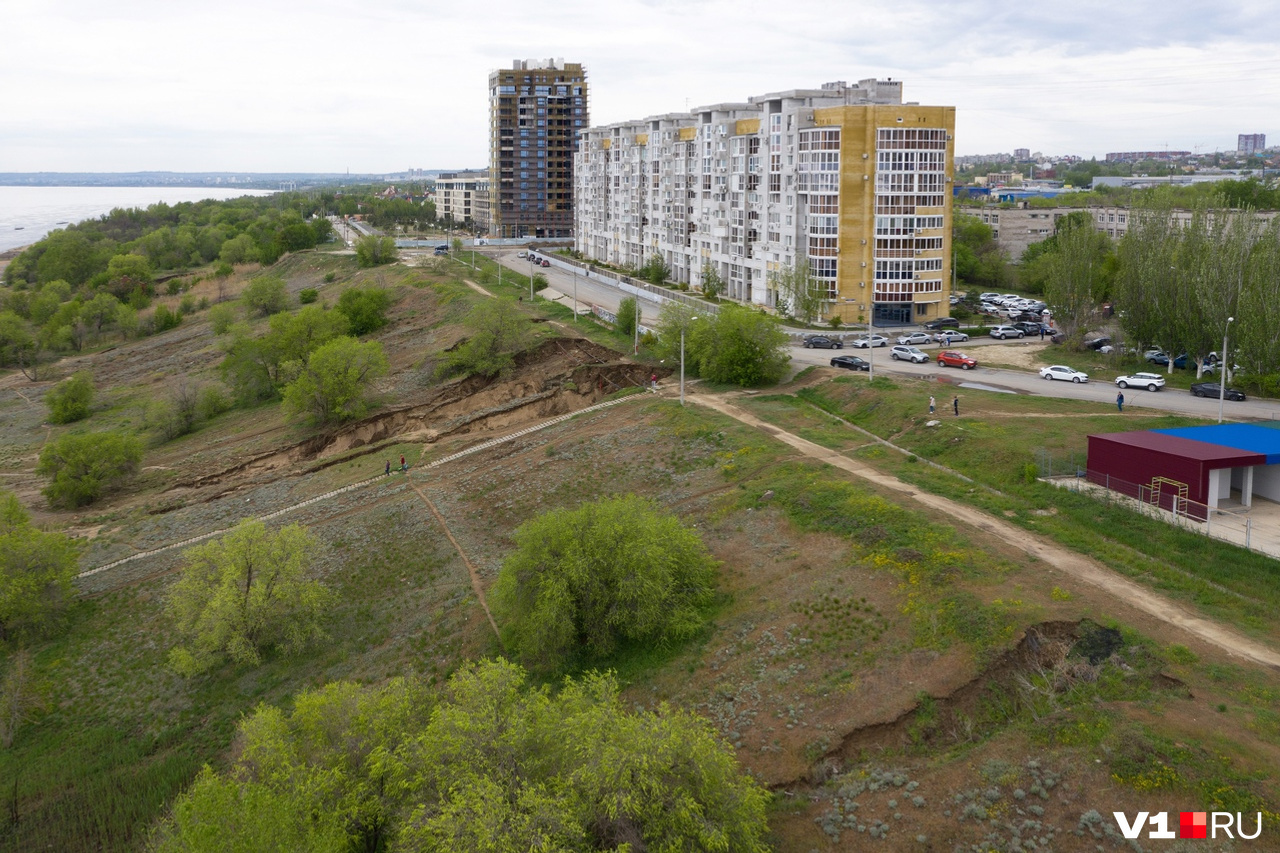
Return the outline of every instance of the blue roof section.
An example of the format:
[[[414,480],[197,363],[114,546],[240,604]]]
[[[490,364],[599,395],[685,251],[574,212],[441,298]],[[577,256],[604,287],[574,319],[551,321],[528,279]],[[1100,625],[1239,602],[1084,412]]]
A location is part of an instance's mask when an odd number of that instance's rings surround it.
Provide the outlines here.
[[[1260,454],[1266,458],[1266,464],[1280,463],[1280,429],[1254,424],[1220,424],[1218,425],[1152,430],[1159,433]]]

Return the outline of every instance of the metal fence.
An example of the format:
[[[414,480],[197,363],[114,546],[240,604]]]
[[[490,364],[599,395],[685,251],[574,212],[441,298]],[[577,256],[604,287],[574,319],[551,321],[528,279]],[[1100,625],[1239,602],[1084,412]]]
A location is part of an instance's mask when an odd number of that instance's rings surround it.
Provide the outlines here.
[[[1074,474],[1043,477],[1048,483],[1080,493],[1089,494],[1106,503],[1119,503],[1145,515],[1254,550],[1280,557],[1280,528],[1264,523],[1256,525],[1247,508],[1216,507],[1186,498],[1186,485],[1167,480],[1144,484],[1130,482],[1105,473],[1081,469]]]

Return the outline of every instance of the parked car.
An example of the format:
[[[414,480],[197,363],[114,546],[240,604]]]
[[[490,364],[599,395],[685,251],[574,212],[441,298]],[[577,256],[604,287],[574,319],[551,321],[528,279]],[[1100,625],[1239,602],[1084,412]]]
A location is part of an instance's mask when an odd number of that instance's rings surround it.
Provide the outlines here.
[[[977,361],[963,353],[954,351],[943,351],[938,354],[936,361],[939,366],[958,367],[964,370],[974,369],[977,365]]]
[[[933,339],[927,332],[913,332],[899,337],[896,342],[901,345],[917,345],[931,343]]]
[[[946,328],[959,328],[960,323],[958,319],[950,317],[943,317],[923,323],[923,329],[935,331]]]
[[[541,267],[550,267],[551,265],[550,261],[546,258],[542,258],[538,261]]]
[[[1207,397],[1220,398],[1220,383],[1212,382],[1203,382],[1190,385],[1190,393],[1194,396],[1202,398]],[[1245,402],[1247,396],[1242,392],[1236,389],[1228,387],[1225,391],[1225,400]]]
[[[803,344],[805,348],[843,349],[843,345],[842,341],[824,336],[810,336],[804,339]]]
[[[843,355],[834,357],[829,362],[832,367],[852,370],[869,371],[871,366],[869,362],[857,356],[851,355]]]
[[[1112,339],[1108,336],[1100,336],[1100,337],[1084,342],[1084,347],[1093,350],[1098,351],[1112,343]]]
[[[1117,377],[1115,384],[1122,389],[1126,389],[1130,387],[1144,387],[1149,391],[1158,391],[1166,385],[1166,379],[1154,373],[1140,372],[1130,375]]]
[[[433,254],[436,256],[440,256],[447,255],[449,251],[448,245],[439,245],[434,248]]]
[[[979,297],[980,301],[992,301],[1000,297],[1000,293],[990,292],[981,293]]]
[[[948,329],[943,331],[938,332],[933,335],[933,340],[946,346],[956,342],[967,342],[969,339],[969,334],[962,332]]]
[[[851,342],[851,346],[856,348],[883,347],[889,344],[889,339],[885,336],[873,334],[869,336],[865,335],[855,339]]]
[[[914,363],[927,363],[930,359],[929,355],[916,347],[912,346],[899,345],[891,348],[890,353],[890,357],[894,360],[908,360]]]
[[[1041,323],[1037,321],[1023,320],[1012,324],[1013,327],[1021,330],[1028,335],[1039,335],[1043,327]]]
[[[1000,325],[991,329],[989,333],[990,337],[1002,340],[1010,337],[1021,338],[1025,337],[1025,333],[1021,330],[1012,326],[1006,325]]]
[[[1152,364],[1163,366],[1168,366],[1170,359],[1167,353],[1157,350],[1153,351],[1148,351],[1145,355],[1147,361]],[[1186,368],[1188,364],[1188,357],[1185,353],[1178,356],[1173,359],[1173,367],[1181,369]]]
[[[1064,365],[1052,365],[1040,369],[1039,373],[1041,377],[1047,380],[1057,380],[1070,381],[1077,384],[1088,382],[1088,375],[1085,373]]]

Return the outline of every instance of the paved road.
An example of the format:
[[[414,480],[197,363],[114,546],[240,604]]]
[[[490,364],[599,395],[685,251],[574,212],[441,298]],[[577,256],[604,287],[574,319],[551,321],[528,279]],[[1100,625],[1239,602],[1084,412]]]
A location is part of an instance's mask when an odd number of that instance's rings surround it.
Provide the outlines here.
[[[980,368],[970,371],[939,367],[933,362],[921,365],[890,360],[888,347],[874,349],[875,369],[884,373],[932,378],[942,376],[963,387],[985,386],[990,389],[1052,397],[1093,401],[1114,406],[1118,388],[1110,381],[1080,384],[1043,380],[1035,372],[1009,369]],[[1125,391],[1125,407],[1153,408],[1200,418],[1217,419],[1219,400],[1195,398],[1185,391],[1175,389],[1152,392],[1131,388]],[[1243,403],[1225,401],[1223,410],[1226,420],[1280,420],[1280,400],[1250,400]],[[625,294],[608,284],[578,274],[577,293],[579,299],[614,311]],[[830,358],[836,354],[851,353],[867,359],[869,350],[846,347],[842,351],[812,350],[795,345],[791,350],[792,361],[800,365],[829,365]],[[550,287],[568,296],[573,295],[575,275],[558,265],[552,255],[552,267],[533,269],[547,276]],[[486,253],[517,272],[527,275],[531,268],[527,260],[518,258],[514,248],[486,248]],[[968,342],[954,345],[951,349],[968,350],[981,362],[980,348],[1014,341],[976,338]],[[653,303],[640,299],[643,325],[657,323],[658,307]],[[933,359],[940,348],[932,345],[923,348]],[[894,340],[901,331],[890,332],[878,331]]]

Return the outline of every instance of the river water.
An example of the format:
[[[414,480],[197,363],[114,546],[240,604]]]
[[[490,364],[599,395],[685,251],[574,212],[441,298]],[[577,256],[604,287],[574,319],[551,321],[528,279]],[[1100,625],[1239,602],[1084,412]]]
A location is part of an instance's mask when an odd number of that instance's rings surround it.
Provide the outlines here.
[[[212,199],[222,200],[247,195],[269,195],[272,191],[229,188],[139,187],[78,187],[74,186],[30,187],[0,186],[0,252],[34,243],[56,228],[106,214],[115,208],[143,208],[159,202],[171,204]]]

